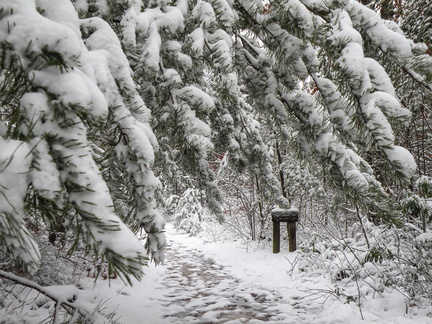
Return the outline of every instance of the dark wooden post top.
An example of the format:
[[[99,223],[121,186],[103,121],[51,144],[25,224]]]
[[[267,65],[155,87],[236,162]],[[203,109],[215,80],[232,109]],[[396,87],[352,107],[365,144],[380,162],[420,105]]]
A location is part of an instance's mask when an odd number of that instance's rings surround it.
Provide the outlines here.
[[[299,212],[296,210],[290,210],[276,209],[271,212],[273,222],[297,222],[299,219]]]
[[[273,226],[273,253],[280,253],[280,222],[287,222],[287,230],[289,242],[289,251],[292,252],[296,250],[296,223],[299,219],[299,212],[296,210],[275,209],[271,211]]]

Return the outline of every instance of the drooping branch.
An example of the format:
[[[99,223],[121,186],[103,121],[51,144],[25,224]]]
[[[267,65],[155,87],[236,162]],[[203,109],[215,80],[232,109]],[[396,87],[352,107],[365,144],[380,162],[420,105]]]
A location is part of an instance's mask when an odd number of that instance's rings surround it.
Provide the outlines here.
[[[0,277],[36,291],[51,299],[51,300],[55,302],[55,310],[53,316],[53,323],[57,323],[57,313],[60,307],[64,309],[69,313],[74,314],[72,313],[77,312],[83,316],[89,316],[91,313],[87,310],[80,307],[70,302],[63,296],[57,294],[52,291],[48,288],[40,285],[28,279],[20,277],[11,273],[1,270],[0,271]]]

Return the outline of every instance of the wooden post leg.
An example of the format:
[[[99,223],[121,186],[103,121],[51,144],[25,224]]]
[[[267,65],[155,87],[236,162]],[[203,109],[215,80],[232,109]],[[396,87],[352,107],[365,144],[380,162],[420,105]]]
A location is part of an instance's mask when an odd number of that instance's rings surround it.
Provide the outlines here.
[[[280,251],[280,222],[274,221],[273,222],[273,253],[279,253]]]
[[[296,223],[294,222],[287,222],[287,228],[289,244],[289,252],[292,252],[296,250]]]

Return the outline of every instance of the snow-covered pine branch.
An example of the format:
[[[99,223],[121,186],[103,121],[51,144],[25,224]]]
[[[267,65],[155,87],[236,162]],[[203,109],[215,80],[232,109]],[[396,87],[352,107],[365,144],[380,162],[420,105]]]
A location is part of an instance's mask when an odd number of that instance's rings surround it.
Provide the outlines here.
[[[178,178],[187,179],[187,186],[206,193],[208,204],[222,220],[221,191],[217,184],[216,169],[208,162],[213,153],[223,154],[241,171],[246,171],[258,182],[260,194],[269,204],[287,205],[287,199],[282,194],[281,178],[273,150],[274,142],[283,147],[289,161],[293,161],[295,147],[303,150],[299,156],[314,165],[318,159],[323,170],[330,170],[336,186],[341,184],[353,189],[346,195],[353,199],[353,191],[369,201],[388,198],[378,178],[389,186],[409,182],[416,168],[412,155],[400,145],[399,129],[407,129],[412,112],[401,96],[400,84],[418,84],[420,93],[430,93],[431,73],[430,57],[423,51],[426,47],[408,40],[394,23],[383,21],[377,14],[354,0],[285,0],[269,4],[249,0],[173,1],[157,0],[145,1],[59,0],[54,4],[45,0],[18,0],[1,4],[0,43],[2,104],[0,129],[4,180],[1,184],[3,219],[14,227],[2,226],[2,233],[12,233],[8,253],[24,239],[33,245],[24,229],[27,197],[34,197],[70,212],[74,220],[65,225],[83,225],[96,251],[110,255],[120,268],[139,276],[138,263],[146,263],[139,244],[127,226],[136,231],[141,225],[148,233],[147,248],[157,262],[163,261],[164,223],[155,200],[163,190],[174,191]],[[11,160],[28,176],[17,176],[16,194],[11,192]],[[130,242],[129,249],[113,243],[112,238]],[[37,259],[37,248],[28,253]]]
[[[16,165],[30,166],[24,162],[34,155],[33,166],[30,170],[30,177],[24,177],[20,195],[14,194],[15,201],[11,201],[15,210],[14,222],[21,227],[27,197],[37,195],[50,200],[62,196],[66,199],[56,201],[60,210],[67,205],[73,206],[65,225],[70,228],[75,223],[90,239],[85,243],[109,262],[110,268],[130,282],[130,275],[139,278],[142,274],[142,265],[146,264],[146,256],[140,242],[115,212],[114,204],[107,185],[99,170],[90,147],[89,132],[98,128],[106,121],[112,104],[120,100],[124,107],[129,106],[136,116],[146,114],[146,109],[141,98],[137,95],[127,62],[121,49],[113,70],[123,75],[116,75],[126,98],[118,99],[120,92],[107,64],[103,66],[107,52],[92,53],[88,51],[81,37],[80,24],[77,13],[69,1],[58,1],[54,7],[43,1],[22,1],[3,5],[2,40],[2,57],[19,58],[5,62],[26,70],[28,87],[32,89],[18,98],[20,118],[15,130],[4,136],[17,136],[31,144],[26,159],[20,158]],[[150,153],[150,159],[143,163],[143,169],[132,171],[144,173],[150,168],[153,149],[150,140],[156,143],[150,129],[127,113],[131,124],[135,123],[136,128],[125,125],[136,151],[143,157]],[[152,219],[139,220],[155,233],[160,233],[163,227],[163,220],[155,220],[156,216],[152,214]],[[163,234],[159,234],[159,244],[151,250],[163,260],[160,250],[164,245]],[[20,246],[30,252],[35,246],[24,241]],[[31,182],[34,193],[27,195],[26,188]],[[3,183],[5,188],[12,186],[11,179]],[[151,200],[154,194],[150,191],[146,196],[146,201]],[[9,222],[11,218],[2,216],[2,223]],[[3,148],[11,140],[2,140]],[[123,115],[118,122],[127,123]],[[56,221],[45,217],[47,223]],[[11,240],[4,248],[10,249]],[[10,192],[4,196],[10,201]],[[14,256],[19,260],[25,254]],[[151,185],[147,176],[145,183]],[[146,121],[147,117],[143,116],[141,121]]]

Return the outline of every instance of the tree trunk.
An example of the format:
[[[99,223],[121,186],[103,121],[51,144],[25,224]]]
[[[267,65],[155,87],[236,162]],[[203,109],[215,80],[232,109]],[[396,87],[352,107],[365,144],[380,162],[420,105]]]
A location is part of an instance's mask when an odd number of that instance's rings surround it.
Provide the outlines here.
[[[276,141],[276,150],[278,161],[278,165],[280,170],[279,173],[280,181],[282,192],[283,197],[284,197],[288,199],[285,187],[285,183],[284,176],[282,169],[280,168],[283,161],[282,162],[282,158],[280,150],[278,141]]]

